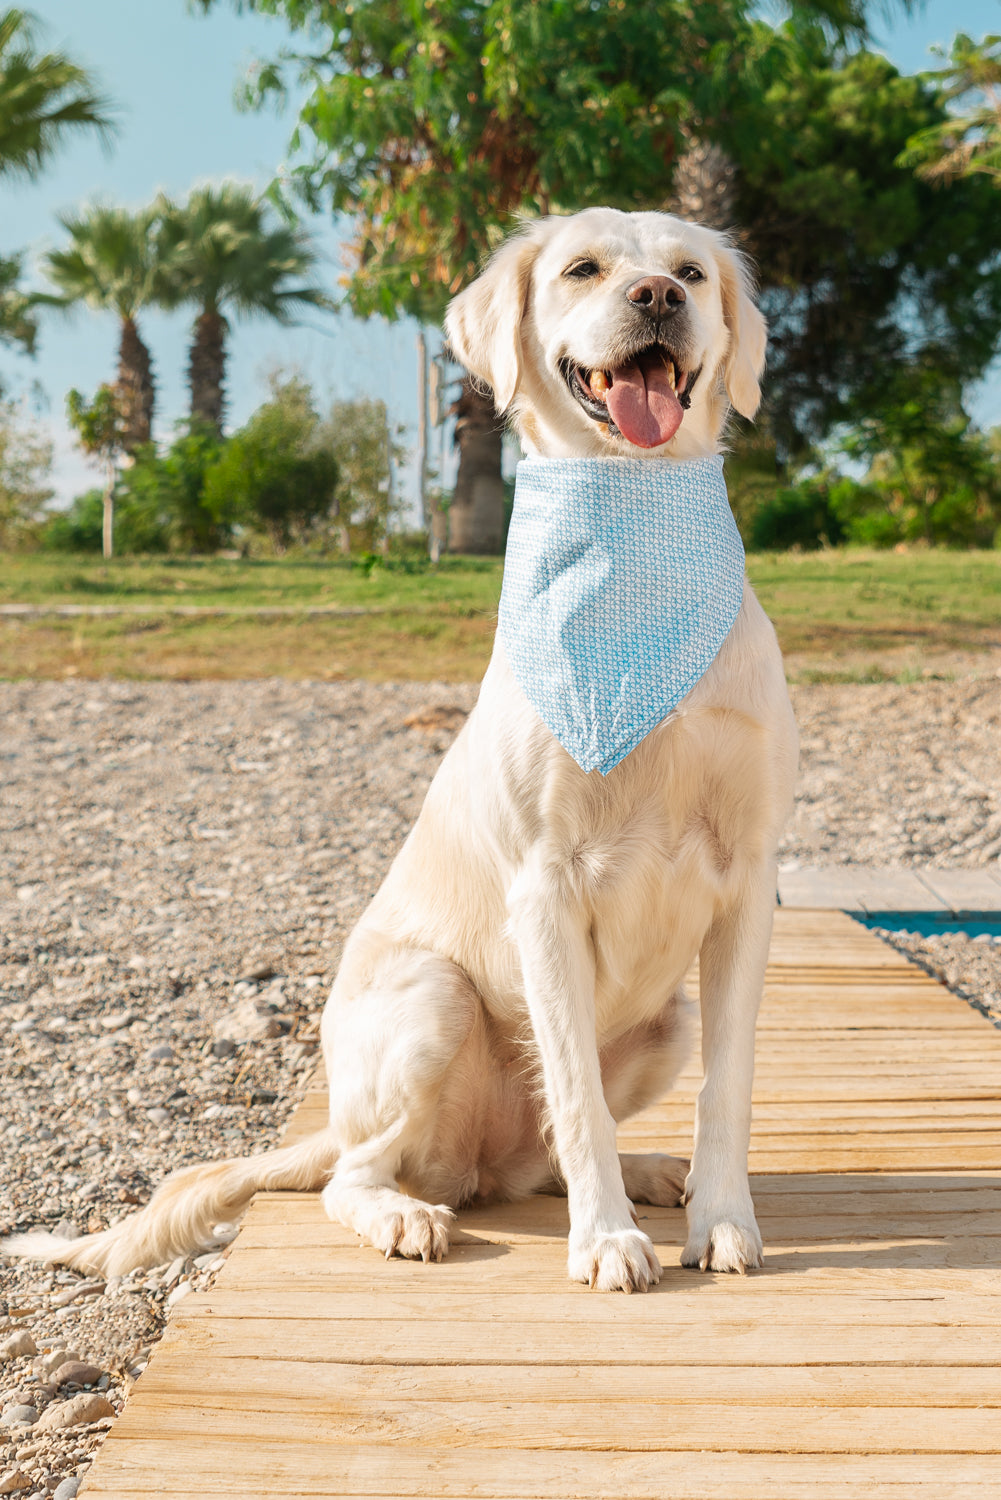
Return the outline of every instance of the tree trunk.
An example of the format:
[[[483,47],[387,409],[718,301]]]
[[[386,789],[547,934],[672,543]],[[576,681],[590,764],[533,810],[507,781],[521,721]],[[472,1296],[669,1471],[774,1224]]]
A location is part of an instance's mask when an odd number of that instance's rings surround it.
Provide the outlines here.
[[[106,483],[103,499],[102,554],[105,561],[111,560],[113,554],[113,499],[116,474],[114,464],[108,463]]]
[[[221,439],[224,407],[225,343],[227,328],[226,319],[217,310],[205,309],[196,320],[189,360],[190,413],[192,423],[207,424]]]
[[[130,317],[123,317],[121,323],[117,387],[118,402],[122,425],[122,449],[131,456],[141,446],[149,443],[151,439],[155,392],[149,351],[139,334],[135,321]]]
[[[494,554],[502,551],[505,493],[501,470],[503,423],[495,411],[492,395],[479,392],[467,376],[463,382],[462,393],[451,410],[456,419],[455,439],[460,452],[459,469],[449,512],[449,552],[465,554]]]

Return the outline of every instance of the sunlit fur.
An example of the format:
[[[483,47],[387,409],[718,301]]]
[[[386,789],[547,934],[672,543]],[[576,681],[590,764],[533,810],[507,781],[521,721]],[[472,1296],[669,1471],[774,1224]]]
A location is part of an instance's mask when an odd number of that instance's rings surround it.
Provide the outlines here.
[[[630,1200],[677,1203],[683,1184],[690,1228],[684,1264],[737,1272],[761,1263],[761,1246],[746,1176],[754,1031],[772,919],[776,844],[792,795],[797,740],[774,633],[749,587],[741,612],[714,664],[677,710],[607,777],[581,772],[534,714],[496,646],[476,708],[439,769],[417,822],[348,944],[322,1020],[323,1049],[330,1086],[330,1128],[300,1144],[246,1160],[189,1168],[167,1179],[146,1208],[103,1234],[72,1242],[28,1234],[6,1248],[109,1274],[168,1259],[211,1239],[214,1223],[237,1216],[256,1188],[322,1189],[326,1211],[386,1253],[437,1259],[446,1253],[454,1209],[466,1203],[564,1189],[570,1208],[569,1275],[603,1289],[646,1289],[661,1273],[653,1247],[634,1222]],[[696,257],[706,278],[691,290],[685,337],[704,370],[678,435],[651,459],[703,456],[719,450],[729,406],[753,415],[764,354],[764,328],[741,260],[721,236],[663,215],[593,211],[531,225],[508,242],[451,309],[447,327],[457,356],[496,392],[530,451],[553,456],[639,451],[601,431],[570,397],[557,362],[568,355],[584,365],[612,366],[630,333],[623,289],[642,274],[671,274]],[[699,1097],[692,1167],[670,1156],[617,1157],[614,1124],[663,1095],[678,1072],[690,1027],[682,976],[699,955],[705,1081]],[[601,259],[602,278],[581,285],[562,276],[575,254]]]

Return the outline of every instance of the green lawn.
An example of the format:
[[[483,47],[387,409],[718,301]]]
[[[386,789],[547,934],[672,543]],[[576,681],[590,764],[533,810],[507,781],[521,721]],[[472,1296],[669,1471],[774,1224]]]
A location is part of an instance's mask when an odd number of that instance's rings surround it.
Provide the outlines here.
[[[7,677],[99,676],[189,678],[282,676],[325,679],[346,677],[477,680],[488,659],[501,580],[500,560],[447,558],[435,569],[417,556],[368,567],[338,559],[219,560],[122,559],[105,566],[98,557],[6,556],[0,569],[0,604],[28,604],[52,614],[0,620],[0,675]],[[851,550],[808,554],[757,554],[748,558],[748,573],[778,632],[792,678],[858,681],[952,673],[988,665],[988,653],[1001,647],[1001,553],[918,551],[901,554]],[[124,614],[60,617],[65,605],[113,606]]]

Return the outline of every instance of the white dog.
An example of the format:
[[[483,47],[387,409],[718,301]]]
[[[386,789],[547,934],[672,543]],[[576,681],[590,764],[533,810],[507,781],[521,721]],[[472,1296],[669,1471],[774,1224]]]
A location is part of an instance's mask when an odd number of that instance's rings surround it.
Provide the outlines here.
[[[441,1259],[456,1207],[565,1189],[570,1206],[569,1276],[602,1289],[645,1290],[661,1273],[650,1239],[637,1228],[631,1201],[688,1205],[684,1265],[733,1272],[760,1265],[762,1251],[747,1179],[754,1034],[773,917],[776,845],[792,796],[797,740],[774,632],[746,583],[736,619],[711,665],[680,705],[607,775],[580,770],[530,705],[496,646],[475,710],[440,767],[415,826],[350,940],[323,1016],[322,1041],[330,1087],[330,1127],[305,1142],[256,1157],[188,1168],[167,1179],[146,1208],[103,1233],[69,1243],[34,1233],[6,1247],[108,1274],[163,1260],[211,1239],[214,1224],[238,1214],[256,1189],[322,1189],[325,1211],[389,1255]],[[766,335],[741,258],[721,235],[664,215],[598,209],[534,222],[508,240],[448,312],[448,334],[457,356],[509,414],[529,454],[548,458],[646,455],[656,464],[718,453],[730,405],[749,418],[757,409]],[[664,1095],[684,1058],[688,1008],[681,981],[699,955],[704,1072],[691,1166],[670,1156],[617,1156],[615,1123]]]

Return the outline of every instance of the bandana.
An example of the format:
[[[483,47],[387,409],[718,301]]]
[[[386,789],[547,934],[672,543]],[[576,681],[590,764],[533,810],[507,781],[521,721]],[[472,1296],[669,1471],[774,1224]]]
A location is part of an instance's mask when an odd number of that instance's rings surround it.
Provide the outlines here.
[[[549,729],[582,769],[607,774],[669,714],[701,678],[718,653],[741,607],[744,577],[744,549],[728,503],[721,456],[676,464],[656,459],[526,459],[518,465],[513,513],[508,537],[498,627],[499,639],[518,684]]]

